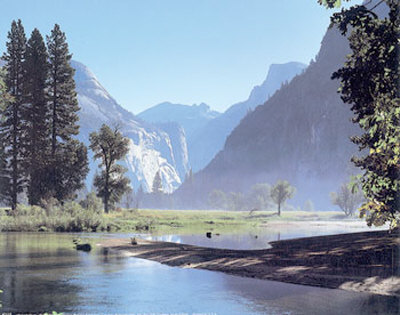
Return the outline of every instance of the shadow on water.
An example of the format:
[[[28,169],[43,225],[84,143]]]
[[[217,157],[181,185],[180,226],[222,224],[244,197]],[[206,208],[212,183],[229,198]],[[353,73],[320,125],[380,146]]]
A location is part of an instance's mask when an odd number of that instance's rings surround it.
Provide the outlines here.
[[[202,270],[173,268],[147,260],[123,257],[107,250],[94,250],[90,253],[79,252],[73,249],[72,242],[74,235],[62,234],[1,233],[0,238],[0,286],[4,291],[1,297],[3,304],[2,312],[49,312],[53,311],[79,313],[183,313],[203,312],[222,314],[371,314],[397,314],[399,300],[395,298],[332,290],[238,277]]]

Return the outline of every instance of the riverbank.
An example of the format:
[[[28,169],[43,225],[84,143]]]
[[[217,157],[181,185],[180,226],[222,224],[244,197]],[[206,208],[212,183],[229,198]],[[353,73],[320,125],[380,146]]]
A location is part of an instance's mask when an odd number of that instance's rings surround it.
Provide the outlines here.
[[[99,245],[105,249],[119,251],[126,255],[156,261],[171,266],[186,268],[196,268],[222,272],[233,275],[298,284],[315,286],[386,295],[400,296],[400,261],[399,256],[400,241],[398,232],[390,234],[386,231],[368,232],[323,236],[272,242],[272,248],[263,250],[237,250],[219,249],[172,243],[137,240],[137,245],[132,245],[129,239],[112,239],[104,241]]]
[[[217,231],[221,233],[232,231],[249,231],[272,226],[279,226],[281,221],[285,227],[289,222],[294,224],[308,222],[312,222],[324,224],[324,222],[342,222],[346,224],[365,224],[362,220],[355,218],[348,218],[338,211],[323,212],[285,211],[279,217],[275,211],[256,211],[251,213],[247,211],[184,210],[122,209],[105,214],[100,205],[93,207],[85,208],[75,202],[69,202],[61,206],[50,206],[46,209],[35,206],[31,207],[20,205],[13,214],[9,209],[0,208],[0,231],[7,232],[90,232],[148,232],[161,234],[192,233],[202,234],[208,231]]]

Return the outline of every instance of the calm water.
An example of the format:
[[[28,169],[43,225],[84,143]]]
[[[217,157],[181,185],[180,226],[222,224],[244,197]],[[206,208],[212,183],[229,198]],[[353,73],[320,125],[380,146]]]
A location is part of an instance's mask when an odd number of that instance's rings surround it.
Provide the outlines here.
[[[323,222],[307,226],[302,225],[269,229],[269,228],[261,229],[249,233],[233,234],[218,233],[218,231],[212,231],[211,239],[205,235],[191,234],[181,235],[138,235],[139,237],[151,240],[163,241],[209,247],[217,248],[238,249],[262,249],[271,248],[269,242],[287,239],[316,236],[337,234],[342,233],[350,233],[368,231],[373,230],[364,223],[366,222],[356,221],[354,222]],[[379,229],[387,229],[387,227],[383,227]],[[125,238],[129,235],[123,235]],[[376,231],[378,228],[374,228]]]
[[[395,298],[333,290],[236,277],[209,271],[175,268],[140,259],[122,257],[96,249],[89,254],[73,250],[72,239],[77,236],[68,234],[13,233],[0,233],[0,286],[5,292],[1,295],[2,305],[1,312],[37,312],[52,311],[76,313],[170,313],[249,314],[397,314],[399,306],[399,299]],[[90,235],[89,240],[95,245],[97,236]]]

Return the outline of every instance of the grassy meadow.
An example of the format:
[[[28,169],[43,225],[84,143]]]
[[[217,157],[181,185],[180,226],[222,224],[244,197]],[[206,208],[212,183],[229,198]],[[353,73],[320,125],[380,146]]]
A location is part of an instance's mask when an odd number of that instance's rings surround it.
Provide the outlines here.
[[[76,202],[70,202],[60,206],[54,206],[48,209],[35,206],[18,206],[14,215],[4,208],[0,209],[0,231],[46,232],[121,232],[184,233],[202,233],[208,231],[231,232],[237,232],[256,229],[270,225],[290,222],[313,221],[350,221],[358,219],[345,217],[342,212],[336,211],[317,212],[295,211],[284,211],[279,217],[275,211],[258,211],[250,213],[246,211],[193,210],[120,209],[106,214],[100,208],[84,208]]]

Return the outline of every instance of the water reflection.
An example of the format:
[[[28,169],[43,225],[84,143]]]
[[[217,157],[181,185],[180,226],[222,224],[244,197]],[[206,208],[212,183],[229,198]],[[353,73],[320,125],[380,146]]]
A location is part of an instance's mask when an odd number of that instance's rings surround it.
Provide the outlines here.
[[[47,234],[5,233],[0,235],[0,288],[4,289],[4,293],[1,297],[3,304],[2,312],[31,312],[58,311],[76,313],[198,313],[237,314],[363,314],[377,313],[386,314],[397,313],[399,299],[388,297],[374,296],[337,290],[331,290],[230,276],[220,273],[201,270],[174,268],[141,259],[127,258],[106,250],[95,250],[90,253],[79,252],[73,249],[72,240],[75,236],[66,234]],[[186,242],[181,236],[169,236],[168,240]],[[248,238],[238,238],[235,242]]]
[[[267,228],[240,234],[227,234],[216,231],[211,232],[211,237],[205,233],[201,235],[197,234],[181,234],[159,235],[138,235],[139,237],[150,240],[179,243],[194,245],[199,246],[216,248],[237,249],[245,250],[248,249],[266,249],[271,247],[270,242],[294,238],[327,235],[367,231],[371,229],[364,224],[325,225],[322,221],[321,226],[317,225],[297,228],[283,226],[278,229],[274,228]]]

